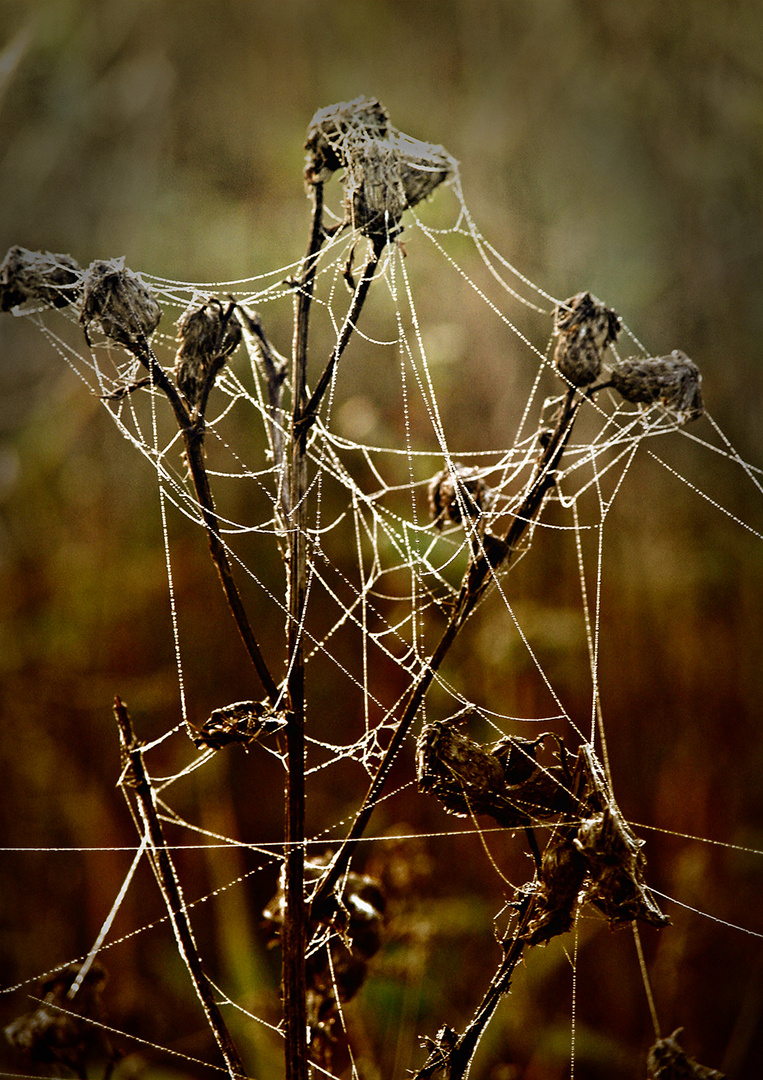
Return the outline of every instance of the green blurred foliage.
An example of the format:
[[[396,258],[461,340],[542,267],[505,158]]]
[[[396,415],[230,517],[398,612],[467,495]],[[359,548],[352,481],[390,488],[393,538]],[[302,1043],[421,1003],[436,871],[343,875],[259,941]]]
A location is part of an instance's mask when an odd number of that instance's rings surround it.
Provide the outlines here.
[[[316,108],[361,94],[378,95],[400,129],[446,146],[460,161],[466,199],[484,234],[519,268],[556,296],[588,288],[616,308],[651,350],[683,349],[702,367],[707,406],[745,460],[763,461],[763,292],[763,10],[757,0],[436,0],[286,0],[281,4],[241,0],[0,0],[0,253],[14,243],[72,253],[79,262],[125,254],[129,267],[188,281],[236,280],[292,263],[303,251],[309,213],[301,175],[304,132]],[[143,735],[159,734],[178,719],[178,695],[156,491],[151,475],[82,386],[30,326],[5,315],[0,323],[0,753],[4,844],[29,847],[130,845],[135,835],[114,786],[120,768],[109,704],[116,691],[128,701]],[[763,655],[761,542],[644,456],[634,466],[606,524],[600,675],[616,794],[630,820],[751,847],[763,847],[761,703]],[[398,1076],[413,1063],[418,1035],[466,1022],[498,959],[490,918],[504,902],[495,873],[475,839],[429,842],[423,871],[352,1020],[369,1076]],[[684,1024],[691,1053],[741,1079],[763,1067],[763,976],[756,941],[673,906],[674,928],[644,938],[665,1033]],[[442,271],[414,241],[408,255],[447,429],[455,446],[508,445],[520,415],[534,364],[512,339],[498,336],[467,286],[431,278]],[[120,886],[130,854],[5,853],[2,866],[3,986],[87,952]],[[581,925],[576,1076],[640,1077],[651,1025],[630,939]],[[552,1080],[569,1074],[570,974],[561,952],[551,946],[532,955],[486,1039],[475,1075]],[[510,579],[517,613],[563,701],[585,723],[591,695],[573,550],[544,533]],[[130,939],[103,959],[113,975],[105,996],[115,1025],[189,1054],[210,1054],[209,1041],[166,928]],[[249,679],[199,535],[175,521],[174,560],[189,698],[199,719],[221,702],[250,696]],[[277,962],[260,941],[258,920],[276,880],[271,867],[197,912],[204,952],[244,1006],[277,1023]],[[647,832],[651,883],[684,902],[760,933],[761,860]],[[450,657],[446,676],[503,713],[540,716],[550,701],[492,601]],[[282,814],[279,770],[252,758],[237,753],[178,799],[213,831],[277,840]],[[357,349],[343,371],[344,421],[402,441],[394,373],[368,373]],[[751,484],[684,440],[658,447],[664,459],[756,530],[763,522]],[[193,898],[255,868],[244,852],[228,851],[224,862],[188,852],[180,867]],[[144,873],[117,919],[120,934],[161,916],[155,885]],[[236,1032],[257,1075],[277,1075],[277,1044],[242,1018]],[[315,832],[349,813],[357,794],[338,785],[314,796]],[[404,811],[410,832],[449,827],[438,808],[413,797]],[[527,878],[527,857],[493,836],[493,854],[513,882]],[[312,687],[313,714],[341,724],[329,683]],[[291,341],[287,313],[267,329],[284,353]],[[26,989],[1,1000],[6,1020],[26,1009]],[[124,1063],[125,1075],[145,1072],[153,1055],[142,1049]],[[279,642],[281,616],[269,613],[265,641]]]

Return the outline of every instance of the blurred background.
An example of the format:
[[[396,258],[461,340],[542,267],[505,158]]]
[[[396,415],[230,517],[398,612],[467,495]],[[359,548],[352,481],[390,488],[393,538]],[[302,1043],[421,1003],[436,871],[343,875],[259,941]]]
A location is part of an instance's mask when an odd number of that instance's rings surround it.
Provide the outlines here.
[[[124,255],[130,268],[189,282],[245,278],[293,262],[305,248],[309,211],[302,179],[305,130],[316,108],[364,94],[379,97],[403,132],[446,146],[460,162],[465,198],[484,235],[516,266],[555,296],[589,289],[613,307],[654,354],[681,348],[702,368],[706,406],[744,460],[763,464],[763,9],[757,0],[585,0],[289,1],[0,0],[0,255],[12,244],[71,253],[79,262]],[[0,319],[0,710],[2,986],[14,986],[88,951],[132,860],[129,851],[67,852],[46,849],[128,846],[136,835],[118,790],[119,756],[110,708],[115,692],[127,700],[142,735],[158,734],[178,721],[178,695],[155,479],[78,379],[26,320]],[[745,849],[763,847],[761,540],[643,454],[622,489],[606,527],[600,677],[615,791],[630,822],[718,840],[715,847],[644,829],[650,884],[689,907],[664,902],[674,926],[643,937],[664,1035],[681,1025],[691,1054],[739,1080],[763,1070],[763,859]],[[478,843],[417,840],[370,853],[367,864],[391,881],[390,937],[351,1016],[365,1077],[399,1077],[424,1059],[416,1041],[446,1023],[463,1028],[499,960],[491,920],[505,902],[500,882]],[[439,399],[454,445],[508,445],[522,412],[524,383],[468,289],[447,293],[417,239],[407,258],[429,339],[448,342],[451,354],[437,369]],[[641,1077],[653,1033],[631,935],[593,924],[580,930],[575,1075],[583,1080]],[[570,1075],[570,965],[556,943],[532,952],[481,1046],[474,1078],[552,1080]],[[130,938],[103,956],[111,977],[104,996],[111,1024],[168,1048],[213,1059],[207,1033],[166,927]],[[200,535],[176,521],[174,561],[189,698],[199,720],[221,703],[252,695],[249,679]],[[581,606],[573,556],[544,534],[510,582],[529,636],[565,706],[584,721],[591,709],[585,641],[566,616]],[[277,1023],[277,955],[264,949],[259,915],[277,883],[272,865],[194,914],[205,958],[245,1006]],[[278,839],[282,817],[280,772],[260,756],[223,754],[182,791],[183,808],[210,829],[250,839]],[[485,629],[454,655],[447,676],[497,711],[532,716],[549,709],[525,656],[502,646],[486,606]],[[744,473],[686,438],[659,444],[665,460],[753,530],[763,531],[761,497]],[[248,853],[228,849],[214,857],[190,851],[179,860],[187,892],[195,898],[257,867]],[[397,401],[373,400],[360,352],[347,387],[367,404],[374,441],[401,439]],[[412,794],[374,828],[421,833],[454,825],[436,805]],[[116,923],[122,935],[161,916],[161,900],[144,866]],[[120,1076],[193,1075],[192,1066],[124,1040]],[[244,1018],[233,1021],[253,1076],[279,1076],[278,1047]],[[310,811],[315,834],[352,811],[358,792],[318,791]],[[0,998],[0,1025],[31,1008],[27,984]],[[526,880],[527,858],[491,841],[511,880]],[[288,311],[267,330],[284,353],[290,342]],[[332,702],[331,686],[316,686],[315,713]],[[263,616],[276,641],[282,629],[278,611]]]

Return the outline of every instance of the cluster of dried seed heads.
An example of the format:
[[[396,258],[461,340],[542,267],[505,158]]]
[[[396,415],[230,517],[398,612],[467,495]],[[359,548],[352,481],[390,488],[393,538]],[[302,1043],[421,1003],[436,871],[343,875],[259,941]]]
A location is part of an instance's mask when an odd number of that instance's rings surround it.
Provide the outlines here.
[[[404,211],[415,206],[433,192],[437,186],[455,175],[456,163],[443,147],[413,139],[394,128],[389,122],[388,114],[378,100],[360,97],[319,110],[311,120],[306,145],[308,152],[305,174],[309,183],[322,182],[339,168],[344,168],[346,222],[369,237],[384,240],[394,237],[400,230],[400,220]]]
[[[621,327],[621,321],[616,312],[608,308],[587,292],[582,292],[559,304],[555,311],[555,332],[558,338],[554,354],[554,361],[557,369],[572,386],[581,387],[588,386],[596,380],[600,373],[604,354],[609,344],[615,341]]]
[[[306,960],[307,1008],[312,1060],[325,1068],[331,1068],[333,1051],[341,1031],[340,1007],[357,994],[366,978],[369,962],[380,948],[386,907],[386,898],[381,884],[377,879],[359,873],[348,873],[344,878],[338,913],[331,929],[310,922],[309,931],[320,935],[309,949]],[[282,873],[279,889],[262,914],[274,944],[281,937],[285,908],[285,881]],[[317,882],[325,872],[328,859],[308,861],[305,866],[306,884]]]
[[[435,475],[431,480],[428,487],[428,499],[430,519],[439,531],[448,522],[460,525],[465,517],[474,520],[479,520],[492,503],[493,498],[492,493],[483,480],[479,470],[465,466],[457,462],[451,469],[446,469]]]
[[[55,254],[45,251],[31,251],[15,245],[7,253],[0,267],[0,311],[8,311],[21,304],[30,301],[57,308],[61,308],[78,301],[81,294],[82,280],[82,271],[74,259],[66,254]]]
[[[124,266],[124,258],[92,262],[84,276],[80,319],[87,335],[93,326],[111,340],[120,344],[139,356],[145,353],[149,338],[160,321],[161,311],[158,302],[139,275]]]
[[[191,306],[179,319],[177,336],[179,343],[175,363],[175,371],[178,387],[192,407],[196,406],[210,387],[228,357],[240,343],[242,335],[241,325],[235,314],[235,306],[232,301],[225,309],[218,298],[210,298],[204,304]]]
[[[527,890],[533,901],[533,914],[523,935],[528,945],[543,943],[570,929],[579,903],[591,903],[604,914],[612,928],[637,918],[659,928],[668,922],[644,882],[645,860],[640,842],[627,825],[611,797],[601,770],[587,745],[581,746],[573,772],[569,769],[568,754],[558,739],[558,759],[545,765],[538,762],[537,749],[549,735],[531,741],[509,736],[488,747],[458,732],[450,721],[427,724],[417,742],[417,773],[419,790],[437,797],[448,811],[460,816],[488,814],[506,828],[529,827],[540,824],[556,824],[556,828],[544,852],[537,879]]]

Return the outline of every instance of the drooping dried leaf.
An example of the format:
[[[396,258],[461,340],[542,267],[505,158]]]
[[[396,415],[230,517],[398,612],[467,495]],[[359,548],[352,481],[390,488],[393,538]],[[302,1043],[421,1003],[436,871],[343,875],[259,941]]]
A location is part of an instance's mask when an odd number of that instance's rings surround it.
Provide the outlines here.
[[[554,328],[558,338],[554,354],[554,361],[558,371],[574,386],[580,387],[590,385],[599,375],[605,350],[616,339],[621,327],[620,319],[616,312],[608,308],[587,292],[580,292],[556,307]]]
[[[586,863],[582,856],[570,842],[568,830],[563,830],[550,840],[543,854],[539,878],[534,884],[534,915],[529,921],[524,937],[529,945],[544,944],[560,934],[565,933],[572,927],[580,893],[586,876]]]
[[[651,1047],[647,1059],[647,1073],[649,1080],[725,1080],[723,1073],[700,1064],[686,1054],[678,1042],[678,1038],[683,1032],[683,1028],[678,1028],[669,1037],[659,1040]]]
[[[694,363],[681,350],[675,350],[667,356],[645,358],[637,357],[624,359],[615,364],[611,373],[612,385],[624,399],[632,403],[652,404],[659,402],[664,408],[673,413],[680,425],[698,418],[703,414],[703,402],[701,388],[701,373]]]
[[[108,338],[126,347],[132,352],[141,352],[146,349],[148,339],[160,321],[161,310],[156,299],[139,276],[124,266],[124,258],[105,261],[94,261],[85,273],[80,318],[87,334],[93,325]]]
[[[630,829],[611,795],[605,776],[590,747],[584,744],[580,749],[578,765],[582,779],[583,795],[580,824],[573,838],[574,847],[585,857],[587,873],[585,899],[603,911],[612,929],[637,919],[657,927],[664,927],[671,921],[659,908],[644,880],[646,860],[642,850],[643,844]]]
[[[27,301],[32,301],[57,308],[61,308],[78,300],[81,293],[82,283],[82,271],[74,259],[66,254],[55,254],[45,251],[31,251],[15,245],[7,253],[0,267],[0,311],[7,311]]]
[[[588,879],[584,898],[600,909],[606,917],[611,928],[639,919],[657,927],[666,926],[669,921],[654,900],[644,880],[646,861],[641,848],[643,842],[638,840],[622,818],[616,807],[607,806],[602,810],[583,821],[573,842],[575,846],[584,856]]]

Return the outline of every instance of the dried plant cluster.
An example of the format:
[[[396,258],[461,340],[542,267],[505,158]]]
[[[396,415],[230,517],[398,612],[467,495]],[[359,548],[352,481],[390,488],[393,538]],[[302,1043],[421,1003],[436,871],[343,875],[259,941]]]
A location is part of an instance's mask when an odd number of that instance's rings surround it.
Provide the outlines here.
[[[20,1017],[5,1028],[5,1037],[25,1060],[35,1068],[67,1070],[84,1080],[93,1061],[102,1063],[106,1080],[119,1059],[119,1054],[114,1050],[107,1030],[97,1024],[106,1017],[101,994],[107,981],[106,970],[96,961],[86,969],[84,965],[67,966],[45,981],[40,989],[41,1000],[34,1010]]]
[[[336,170],[344,168],[346,222],[369,237],[394,237],[400,230],[400,223],[404,210],[414,207],[432,193],[437,186],[454,175],[455,162],[443,147],[413,139],[393,127],[384,108],[377,100],[360,97],[348,103],[342,103],[320,110],[315,114],[308,132],[306,177],[309,183],[324,182]]]
[[[148,386],[164,395],[177,422],[210,551],[238,632],[263,688],[262,701],[237,701],[214,710],[202,728],[187,727],[196,748],[220,751],[234,743],[250,747],[269,736],[285,747],[287,807],[283,869],[278,892],[263,914],[271,937],[282,949],[286,1077],[306,1080],[312,1062],[330,1070],[337,1048],[346,1038],[341,1007],[356,996],[385,934],[385,895],[381,883],[352,869],[358,845],[447,652],[497,574],[508,569],[552,492],[580,409],[599,392],[613,392],[640,409],[662,409],[676,425],[695,419],[702,413],[701,378],[696,366],[679,350],[665,357],[606,360],[622,326],[618,314],[584,291],[557,305],[552,322],[553,364],[561,389],[557,414],[538,439],[538,456],[522,494],[507,512],[478,470],[449,461],[427,487],[433,530],[463,530],[469,559],[460,588],[447,611],[436,649],[399,699],[392,735],[382,749],[373,779],[343,842],[324,860],[305,861],[305,661],[302,628],[307,600],[307,438],[364,303],[382,252],[402,229],[402,216],[454,174],[455,162],[443,148],[412,139],[393,128],[382,104],[361,97],[319,110],[308,127],[306,178],[314,209],[307,252],[299,276],[291,283],[296,297],[290,417],[282,405],[287,363],[269,343],[259,316],[246,311],[234,298],[201,297],[178,319],[175,364],[162,365],[151,341],[163,313],[149,286],[120,259],[96,261],[83,271],[70,256],[11,248],[0,268],[0,308],[73,306],[90,346],[95,333],[134,356],[147,374],[110,395],[116,399]],[[447,812],[472,819],[487,816],[510,833],[524,832],[535,860],[534,876],[517,890],[496,974],[462,1034],[445,1025],[426,1045],[430,1053],[413,1080],[440,1075],[450,1080],[467,1077],[475,1047],[526,951],[569,931],[583,906],[593,905],[612,928],[642,922],[661,928],[668,922],[647,886],[643,849],[614,801],[610,784],[589,743],[569,750],[559,736],[548,732],[530,740],[511,735],[483,745],[461,730],[468,713],[426,724],[417,739],[416,764],[419,791],[436,798]],[[284,677],[275,677],[263,657],[221,538],[203,447],[207,401],[217,379],[242,339],[243,326],[251,336],[269,396],[271,449],[281,476],[274,500],[288,539]],[[117,697],[114,708],[123,754],[123,791],[151,843],[151,862],[184,962],[231,1078],[246,1073],[203,967],[142,756],[127,709]],[[83,976],[68,971],[46,986],[44,1004],[6,1029],[9,1040],[35,1064],[64,1065],[81,1077],[93,1055],[105,1061],[108,1072],[115,1058],[110,1046],[83,1026],[83,1015],[98,1020],[103,971],[95,964]],[[366,236],[371,253],[353,294],[341,332],[311,395],[304,380],[316,261],[326,240],[343,228]],[[721,1074],[693,1063],[679,1047],[676,1033],[652,1047],[647,1067],[652,1080],[689,1077],[716,1080]],[[323,184],[343,169],[345,219],[336,227],[323,224]],[[542,849],[535,833],[548,836]],[[65,1016],[53,1008],[66,1002]]]
[[[381,947],[384,932],[386,897],[382,882],[370,876],[351,872],[345,878],[340,900],[340,912],[330,930],[315,922],[311,924],[313,943],[306,961],[307,1016],[310,1034],[310,1050],[313,1061],[329,1071],[332,1067],[336,1045],[341,1041],[341,1007],[357,995],[368,974],[369,963]],[[274,945],[281,939],[286,908],[285,876],[282,872],[278,891],[263,913],[266,928]],[[319,880],[330,860],[329,856],[323,860],[310,861],[305,868],[305,878],[308,883]]]

